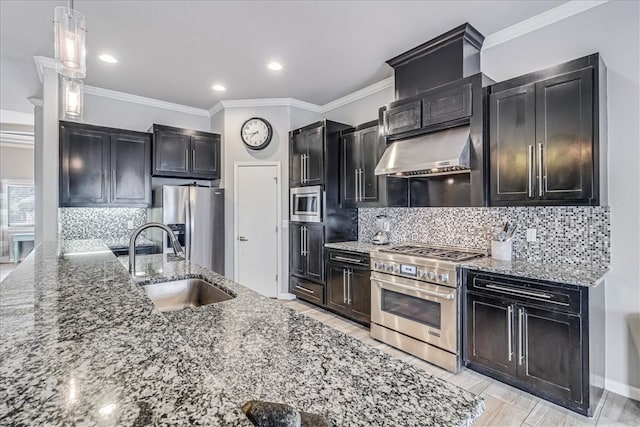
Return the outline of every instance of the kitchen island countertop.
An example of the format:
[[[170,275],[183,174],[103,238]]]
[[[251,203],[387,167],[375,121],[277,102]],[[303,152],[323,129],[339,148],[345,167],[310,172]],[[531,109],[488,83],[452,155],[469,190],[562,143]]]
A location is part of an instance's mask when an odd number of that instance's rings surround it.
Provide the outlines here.
[[[239,426],[250,425],[239,406],[253,398],[289,404],[303,410],[322,414],[337,425],[468,425],[483,411],[482,399],[293,310],[206,269],[165,254],[137,256],[145,279],[152,282],[168,277],[201,277],[237,296],[233,300],[164,314],[156,310],[139,285],[132,281],[123,265],[102,242],[66,243],[65,256],[58,257],[58,244],[41,244],[0,286],[0,320],[2,328],[0,347],[0,420],[9,424],[167,424],[178,423]]]

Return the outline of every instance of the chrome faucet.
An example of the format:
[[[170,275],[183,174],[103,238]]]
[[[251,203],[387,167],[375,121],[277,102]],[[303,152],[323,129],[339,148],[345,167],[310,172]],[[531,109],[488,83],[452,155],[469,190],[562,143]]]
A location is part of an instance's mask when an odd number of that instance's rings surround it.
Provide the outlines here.
[[[140,233],[146,229],[154,227],[159,228],[165,231],[169,237],[173,248],[174,255],[184,257],[184,253],[180,244],[177,238],[171,229],[167,225],[156,222],[150,222],[141,225],[133,231],[130,239],[129,250],[129,272],[134,275],[136,270],[135,257],[135,242]]]

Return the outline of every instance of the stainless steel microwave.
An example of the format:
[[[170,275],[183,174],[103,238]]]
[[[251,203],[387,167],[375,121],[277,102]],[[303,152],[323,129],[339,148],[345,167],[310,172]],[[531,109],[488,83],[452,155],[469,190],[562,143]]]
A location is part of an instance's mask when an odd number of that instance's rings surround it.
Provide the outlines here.
[[[292,188],[290,190],[290,217],[291,221],[311,222],[322,222],[322,201],[323,193],[322,186],[312,186]]]

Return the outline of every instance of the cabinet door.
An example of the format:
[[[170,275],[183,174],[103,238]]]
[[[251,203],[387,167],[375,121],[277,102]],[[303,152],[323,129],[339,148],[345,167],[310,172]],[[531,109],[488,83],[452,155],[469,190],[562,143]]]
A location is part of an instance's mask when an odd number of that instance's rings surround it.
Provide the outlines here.
[[[75,207],[90,206],[101,206],[109,203],[109,133],[90,129],[86,127],[78,127],[61,124],[60,129],[60,189],[59,200],[60,206]]]
[[[208,135],[195,135],[191,136],[191,166],[192,176],[205,179],[220,179],[220,135],[214,134]]]
[[[346,206],[353,206],[357,200],[359,180],[359,171],[361,167],[361,155],[360,140],[358,132],[354,132],[343,135],[342,140],[342,169],[342,199]]]
[[[351,269],[350,285],[349,285],[351,304],[351,317],[363,322],[370,323],[371,309],[371,288],[370,269],[355,268]]]
[[[302,185],[303,177],[303,166],[304,158],[308,153],[306,141],[304,132],[290,136],[290,155],[289,159],[290,163],[290,170],[289,179],[291,187],[297,187]]]
[[[153,146],[153,174],[157,175],[175,177],[190,177],[191,137],[186,133],[170,129],[166,129],[158,127],[154,129]]]
[[[387,134],[390,135],[421,128],[421,101],[419,100],[388,109],[385,114],[387,127]]]
[[[304,183],[306,185],[316,185],[324,183],[324,127],[319,127],[305,132],[305,137],[308,149],[308,155],[305,167],[305,175],[306,179]]]
[[[490,99],[490,118],[489,122],[490,144],[490,178],[491,202],[526,201],[535,199],[535,101],[535,94],[534,85],[532,84],[491,94]]]
[[[345,267],[339,266],[335,264],[327,263],[327,273],[326,292],[327,290],[326,306],[348,315],[350,310],[347,301],[347,279],[348,269]]]
[[[515,322],[514,308],[511,303],[497,298],[493,298],[467,293],[466,301],[465,350],[466,360],[509,375],[516,377],[516,355],[514,346]]]
[[[302,236],[303,230],[301,224],[290,224],[290,252],[291,274],[304,275],[305,271],[306,257],[303,252],[303,240]]]
[[[360,147],[362,155],[361,194],[363,202],[373,202],[378,200],[378,178],[375,174],[375,168],[379,159],[379,143],[378,126],[366,129],[360,130]]]
[[[290,279],[290,291],[301,299],[320,305],[324,305],[324,285],[319,284],[306,281],[306,280],[291,276]]]
[[[111,165],[110,181],[111,189],[111,205],[140,206],[148,206],[151,199],[150,176],[150,138],[146,136],[122,133],[124,134],[112,134],[110,138],[111,151],[110,155]]]
[[[472,110],[472,97],[471,82],[464,85],[444,90],[432,90],[423,100],[423,127],[471,116]]]
[[[582,371],[583,363],[581,345],[580,320],[579,316],[532,308],[518,307],[518,357],[517,374],[519,381],[526,383],[547,394],[566,400],[570,400],[577,403],[582,403]]]
[[[536,134],[540,156],[538,173],[543,173],[538,178],[538,197],[545,200],[588,202],[593,195],[593,121],[592,78],[593,70],[590,68],[546,80],[536,84]]]
[[[306,277],[323,283],[324,277],[324,227],[315,225],[305,224],[306,234],[305,240],[307,256],[306,257]]]

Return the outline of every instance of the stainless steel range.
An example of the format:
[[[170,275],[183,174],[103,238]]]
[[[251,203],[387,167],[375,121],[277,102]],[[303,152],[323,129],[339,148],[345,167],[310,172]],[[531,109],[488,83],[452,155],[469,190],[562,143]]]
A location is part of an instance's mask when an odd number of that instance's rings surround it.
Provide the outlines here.
[[[406,244],[383,249],[371,253],[372,284],[371,329],[372,337],[453,372],[459,369],[461,352],[459,326],[459,283],[456,273],[457,263],[471,259],[486,256],[486,252],[453,247],[442,247],[418,244]]]

